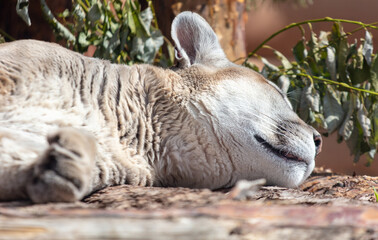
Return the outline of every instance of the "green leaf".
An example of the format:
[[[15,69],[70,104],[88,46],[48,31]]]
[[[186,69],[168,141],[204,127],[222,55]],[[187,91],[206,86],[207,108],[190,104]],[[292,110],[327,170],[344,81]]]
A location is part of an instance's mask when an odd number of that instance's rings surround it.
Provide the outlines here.
[[[65,9],[59,16],[62,18],[66,18],[70,15],[70,11],[67,9]]]
[[[306,59],[308,66],[306,67],[310,68],[307,70],[310,71],[312,75],[321,75],[321,69],[320,71],[319,66],[316,61],[314,57],[312,56],[308,56]]]
[[[347,69],[351,80],[354,85],[364,82],[370,78],[370,68],[366,60],[367,59],[362,58],[363,63],[361,68],[357,62],[359,60],[353,59],[353,64],[348,66]]]
[[[315,58],[313,59],[316,61],[321,60],[319,59],[318,59],[317,55],[318,55],[317,53],[319,49],[318,43],[316,35],[312,30],[311,33],[311,38],[309,42],[308,43],[309,51],[309,55]]]
[[[151,23],[153,19],[153,15],[151,10],[149,7],[147,8],[140,13],[141,22],[148,33],[149,33],[149,30],[151,26]]]
[[[377,143],[378,143],[378,116],[377,118],[378,114],[378,103],[375,103],[372,107],[372,112],[371,110],[372,114],[373,124],[374,132],[373,130],[374,136],[374,142]]]
[[[372,186],[374,193],[375,194],[376,202],[378,202],[378,194],[374,186]]]
[[[344,115],[344,111],[340,102],[334,90],[329,86],[327,86],[327,88],[323,101],[325,121],[327,126],[327,129],[328,133],[331,133],[337,129],[342,122]]]
[[[291,69],[293,67],[289,60],[281,53],[279,51],[275,50],[274,51],[274,52],[277,57],[281,62],[284,68],[287,69]]]
[[[370,32],[366,31],[365,32],[365,39],[362,51],[363,55],[366,60],[368,65],[371,65],[371,60],[373,49],[372,36]]]
[[[155,56],[160,47],[163,45],[164,41],[162,34],[158,31],[153,31],[151,35],[151,37],[135,37],[133,40],[132,45],[131,56],[136,57],[137,59],[146,63],[152,63]]]
[[[81,47],[85,48],[89,46],[90,45],[90,41],[89,43],[86,38],[87,38],[86,34],[84,32],[80,32],[78,39],[78,43],[82,46]]]
[[[29,1],[30,0],[17,0],[16,9],[17,14],[18,14],[25,23],[29,26],[31,25],[31,21],[28,13]]]
[[[338,72],[339,76],[339,81],[348,83],[349,82],[347,76],[346,66],[346,62],[348,54],[348,43],[346,38],[344,36],[340,41],[338,48],[337,59]]]
[[[320,99],[320,95],[319,94],[315,89],[312,84],[305,86],[302,91],[302,96],[306,102],[306,106],[308,106],[310,107],[312,111],[319,112]]]
[[[120,50],[121,52],[124,51],[125,45],[130,32],[129,28],[127,26],[125,27],[126,26],[121,26],[121,29],[119,33],[120,37]]]
[[[277,85],[282,91],[286,96],[288,90],[290,86],[290,80],[286,75],[282,75],[278,78]]]
[[[269,62],[266,58],[262,57],[261,56],[261,60],[264,64],[264,67],[266,67],[271,71],[276,71],[278,72],[279,70],[280,69],[273,64]]]
[[[88,20],[92,22],[94,22],[100,19],[102,15],[102,13],[98,4],[97,3],[93,5],[92,6],[89,10],[88,15]]]
[[[375,155],[377,151],[376,147],[374,146],[372,146],[370,150],[366,156],[367,156],[368,164],[370,165],[374,160]]]
[[[136,24],[134,20],[133,13],[131,7],[127,8],[128,11],[127,12],[127,23],[130,29],[132,34],[136,34],[137,30]]]
[[[80,26],[83,22],[85,18],[86,15],[84,11],[80,5],[78,4],[74,7],[74,11],[73,12],[75,16],[78,21],[79,22],[75,24]]]
[[[130,10],[132,18],[133,18],[133,23],[135,26],[135,34],[140,38],[146,36],[150,37],[150,30],[144,22],[139,11],[140,11],[140,7],[138,2],[136,1],[131,1],[129,0],[131,8]],[[149,8],[145,9],[148,10]]]
[[[307,51],[305,47],[304,41],[302,40],[301,40],[294,46],[293,50],[293,54],[297,62],[302,62],[307,56]]]
[[[109,41],[108,51],[111,55],[114,51],[120,44],[121,43],[119,35],[119,29],[117,29],[113,35],[109,40]]]
[[[331,37],[334,42],[337,42],[341,37],[343,33],[343,30],[341,25],[340,22],[335,22],[332,27]]]
[[[373,58],[370,70],[371,82],[372,85],[374,90],[377,92],[378,92],[378,54],[375,54],[374,58]]]
[[[258,66],[254,64],[249,62],[245,62],[244,65],[249,68],[257,72],[259,72],[259,70]]]
[[[369,118],[368,117],[368,113],[364,105],[358,100],[357,101],[357,118],[359,122],[363,132],[363,136],[366,137],[370,137],[371,135],[371,122]]]
[[[354,128],[354,120],[353,115],[355,111],[357,104],[357,98],[355,94],[351,94],[350,97],[348,106],[348,110],[345,118],[344,121],[339,129],[338,133],[342,136],[344,140],[348,140],[351,136]]]
[[[325,47],[329,45],[328,36],[329,36],[329,32],[320,31],[319,38],[319,47]]]
[[[305,122],[308,122],[309,118],[309,116],[310,108],[307,101],[306,100],[305,96],[302,91],[302,95],[300,99],[299,109],[298,114],[301,119]]]
[[[350,154],[353,155],[358,155],[356,154],[360,152],[360,145],[359,132],[357,127],[355,126],[352,132],[350,137],[346,141],[346,143],[350,151]]]
[[[300,102],[302,93],[302,89],[300,88],[295,88],[295,89],[287,93],[288,98],[292,105],[295,112],[297,112],[299,107]]]
[[[314,124],[316,128],[321,128],[326,129],[327,125],[326,127],[325,120],[323,114],[319,113],[315,113],[314,115],[315,119],[315,124]]]
[[[326,48],[328,49],[327,50],[326,65],[328,70],[331,76],[331,79],[335,81],[336,81],[337,76],[336,73],[336,61],[335,52],[335,48],[334,48],[330,46]]]

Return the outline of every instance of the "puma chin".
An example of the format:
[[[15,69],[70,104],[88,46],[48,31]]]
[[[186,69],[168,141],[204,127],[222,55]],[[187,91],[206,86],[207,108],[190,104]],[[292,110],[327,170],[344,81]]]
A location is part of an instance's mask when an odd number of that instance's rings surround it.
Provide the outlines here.
[[[206,21],[195,13],[183,12],[173,20],[171,34],[175,44],[177,65],[169,70],[149,65],[139,65],[127,66],[93,58],[86,57],[55,44],[31,40],[0,44],[0,200],[29,199],[36,203],[77,201],[99,189],[112,185],[127,184],[143,186],[162,186],[218,189],[231,187],[239,180],[265,178],[269,184],[287,187],[296,187],[306,179],[314,168],[314,160],[322,145],[319,133],[300,119],[294,112],[286,96],[276,86],[254,71],[234,64],[227,59],[215,33]]]

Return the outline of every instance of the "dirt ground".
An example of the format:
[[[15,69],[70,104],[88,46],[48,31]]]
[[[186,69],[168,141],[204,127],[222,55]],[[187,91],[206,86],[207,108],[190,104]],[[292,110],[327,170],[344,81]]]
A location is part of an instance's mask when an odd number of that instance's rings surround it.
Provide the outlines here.
[[[333,239],[378,239],[378,207],[372,186],[378,187],[378,177],[337,175],[323,169],[317,169],[313,175],[297,189],[290,189],[268,186],[260,187],[261,182],[242,182],[233,188],[213,192],[206,189],[164,188],[136,187],[124,185],[106,188],[87,197],[81,202],[66,204],[61,203],[33,205],[29,202],[0,202],[0,239],[170,239]]]

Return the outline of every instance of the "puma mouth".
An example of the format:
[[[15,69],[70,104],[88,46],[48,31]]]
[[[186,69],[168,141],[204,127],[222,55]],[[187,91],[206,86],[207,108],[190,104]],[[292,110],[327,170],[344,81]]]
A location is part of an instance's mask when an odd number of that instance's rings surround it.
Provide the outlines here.
[[[258,135],[254,135],[255,138],[265,149],[279,157],[291,161],[301,162],[305,162],[304,159],[300,158],[296,156],[291,153],[284,150],[280,150],[274,147]]]

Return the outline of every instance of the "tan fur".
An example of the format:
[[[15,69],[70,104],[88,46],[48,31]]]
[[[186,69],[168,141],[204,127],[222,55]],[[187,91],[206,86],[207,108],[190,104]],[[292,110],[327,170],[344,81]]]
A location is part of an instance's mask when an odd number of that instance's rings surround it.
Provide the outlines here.
[[[317,133],[300,120],[291,109],[286,98],[260,75],[246,68],[234,65],[224,58],[214,33],[203,19],[190,13],[180,14],[183,24],[197,24],[201,30],[208,28],[199,36],[203,45],[208,39],[216,54],[206,61],[210,47],[200,46],[208,52],[197,57],[195,53],[185,54],[186,42],[179,50],[186,59],[181,59],[181,67],[171,70],[148,65],[129,66],[112,64],[107,61],[85,57],[55,44],[31,40],[26,40],[0,45],[0,200],[29,199],[35,202],[76,201],[98,189],[112,185],[122,184],[166,186],[203,187],[214,189],[231,186],[241,179],[267,178],[269,183],[285,186],[295,186],[302,182],[312,171],[315,152],[313,137]],[[263,137],[270,144],[300,158],[295,161],[274,155],[266,149],[259,139]],[[174,29],[179,28],[181,23],[177,22]],[[175,39],[182,38],[177,34]]]

